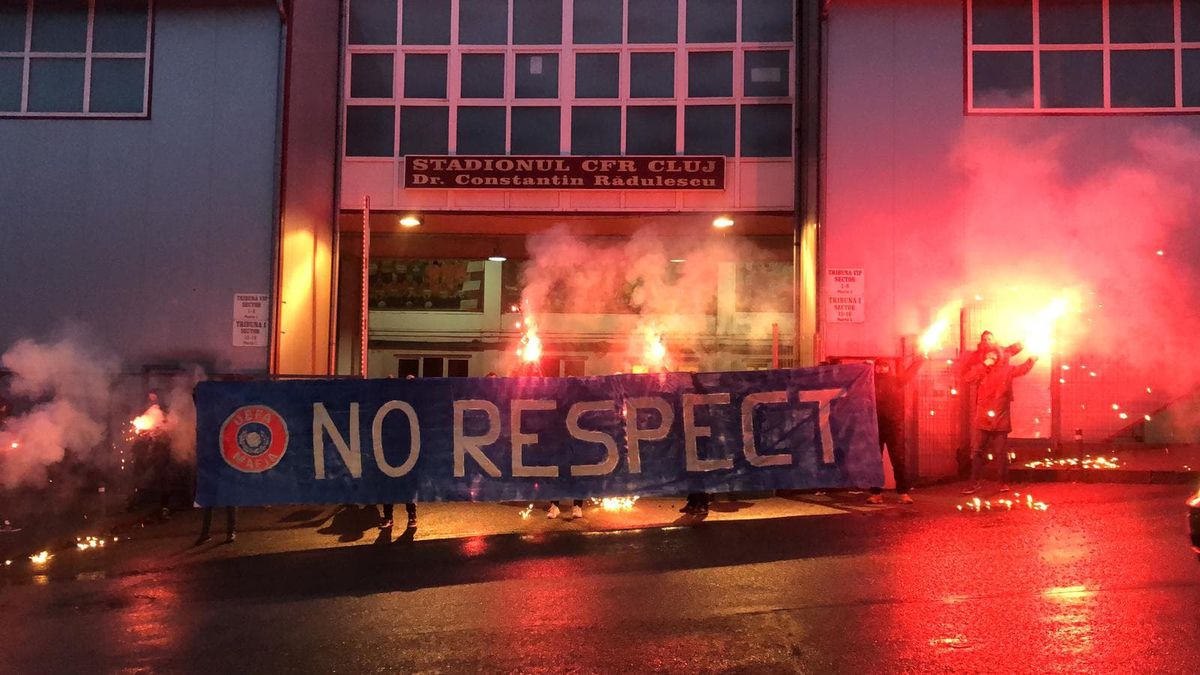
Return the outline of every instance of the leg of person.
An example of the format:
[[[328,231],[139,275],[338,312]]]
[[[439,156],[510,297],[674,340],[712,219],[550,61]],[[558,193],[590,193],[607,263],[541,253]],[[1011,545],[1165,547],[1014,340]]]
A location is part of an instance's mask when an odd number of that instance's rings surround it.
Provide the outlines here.
[[[547,519],[555,519],[560,515],[561,511],[558,500],[555,500],[551,502],[549,507],[547,511]]]
[[[392,528],[393,524],[394,504],[389,503],[382,505],[383,512],[379,527],[382,529]]]
[[[688,514],[693,514],[697,512],[698,508],[699,499],[702,493],[693,493],[687,493],[687,500],[685,505],[680,510],[681,513]]]
[[[970,484],[968,488],[963,490],[963,494],[972,494],[978,491],[981,487],[981,478],[984,460],[984,432],[973,425],[972,424],[970,445],[971,467]]]
[[[872,486],[870,489],[870,495],[866,501],[870,504],[883,504],[883,498],[882,494],[883,490],[881,484],[880,486]],[[879,447],[881,455],[881,463],[885,445],[890,449],[890,445],[887,441],[889,434],[882,423],[879,427],[879,434],[880,442]]]
[[[911,486],[908,479],[907,470],[907,449],[902,430],[898,430],[888,439],[889,456],[895,480],[897,494],[899,495],[901,503],[911,503],[912,499],[910,495]]]
[[[583,499],[574,499],[572,507],[572,518],[579,518],[583,517]]]
[[[226,508],[227,542],[231,543],[235,541],[236,537],[237,513],[237,506],[227,506]]]
[[[210,536],[212,516],[212,507],[204,507],[203,512],[202,529],[196,542],[196,546],[202,544],[210,540],[211,536]]]
[[[998,453],[1000,464],[1000,480],[1001,490],[1009,490],[1009,466],[1010,462],[1008,446],[1008,432],[999,431],[995,433],[994,452]]]
[[[407,502],[405,506],[407,514],[407,528],[415,528],[417,524],[417,515],[416,504],[413,502]]]

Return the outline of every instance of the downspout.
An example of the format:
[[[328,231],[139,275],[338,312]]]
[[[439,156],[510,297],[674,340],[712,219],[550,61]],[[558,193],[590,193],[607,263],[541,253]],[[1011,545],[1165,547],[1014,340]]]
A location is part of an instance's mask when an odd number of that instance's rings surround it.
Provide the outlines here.
[[[821,218],[823,214],[823,80],[822,73],[824,66],[823,33],[827,7],[826,0],[798,0],[796,21],[796,108],[795,118],[796,152],[795,157],[796,173],[793,251],[794,297],[794,366],[810,366],[818,363],[822,351],[820,342],[821,254]]]
[[[328,360],[327,373],[331,375],[337,374],[338,346],[340,263],[340,202],[341,194],[344,111],[343,100],[347,35],[348,7],[347,0],[339,2],[338,47],[335,105],[335,132],[334,155],[331,159],[334,169],[331,218],[332,224],[330,295],[329,302],[328,349]]]
[[[282,219],[285,186],[284,173],[286,164],[284,141],[287,127],[286,106],[287,87],[286,82],[289,52],[287,13],[282,0],[277,0],[277,8],[280,18],[280,32],[278,52],[279,66],[277,73],[277,123],[275,142],[275,155],[276,159],[274,191],[277,197],[272,214],[274,230],[272,296],[270,324],[271,328],[271,338],[269,342],[269,354],[268,373],[278,374],[280,353],[279,341],[281,336],[280,319],[282,315],[281,281],[282,273],[281,265],[283,228]]]

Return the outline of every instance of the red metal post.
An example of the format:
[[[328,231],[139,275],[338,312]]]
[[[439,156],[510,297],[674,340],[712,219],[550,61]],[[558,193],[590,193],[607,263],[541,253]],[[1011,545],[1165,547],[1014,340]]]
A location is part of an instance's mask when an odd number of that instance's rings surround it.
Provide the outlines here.
[[[370,196],[364,196],[362,222],[362,241],[361,290],[360,354],[360,373],[363,378],[367,378],[368,370],[369,309],[369,266],[370,244]]]

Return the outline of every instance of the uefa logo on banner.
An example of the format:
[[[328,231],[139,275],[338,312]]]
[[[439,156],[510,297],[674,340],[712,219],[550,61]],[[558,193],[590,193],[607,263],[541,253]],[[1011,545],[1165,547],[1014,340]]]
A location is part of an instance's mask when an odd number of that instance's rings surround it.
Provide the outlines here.
[[[242,406],[226,419],[220,430],[220,447],[223,458],[234,469],[248,473],[260,473],[274,467],[282,458],[286,451],[288,442],[288,430],[282,417],[270,407],[259,405]]]

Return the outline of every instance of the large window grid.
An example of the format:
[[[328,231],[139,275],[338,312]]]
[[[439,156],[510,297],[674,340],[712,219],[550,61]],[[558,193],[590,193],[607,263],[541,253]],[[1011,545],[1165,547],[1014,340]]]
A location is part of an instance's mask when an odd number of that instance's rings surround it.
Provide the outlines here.
[[[15,0],[0,5],[0,30],[5,38],[13,38],[14,44],[0,43],[0,117],[65,118],[87,117],[108,118],[145,118],[149,109],[150,55],[153,25],[153,0]],[[86,11],[86,33],[78,47],[47,49],[35,44],[35,36],[49,26],[61,32],[45,38],[52,42],[70,41],[69,28],[63,35],[62,26],[82,18]],[[98,36],[98,7],[102,30]],[[51,26],[57,18],[59,26]],[[34,91],[31,97],[31,78]],[[23,13],[24,25],[19,21]]]
[[[967,0],[966,5],[966,109],[972,113],[1037,114],[1172,113],[1200,111],[1200,0],[1162,0],[1158,1],[1104,0],[1068,2],[1064,0]],[[1171,14],[1170,39],[1143,41],[1133,34],[1144,30],[1146,22],[1131,20],[1140,12],[1160,10]],[[1026,24],[1004,36],[978,36],[977,31],[986,14],[976,17],[976,11],[1001,10],[1015,27],[1017,18]],[[1057,22],[1068,34],[1056,35],[1042,21],[1056,11],[1074,15],[1074,20]],[[987,77],[1001,85],[987,92]],[[1028,81],[1029,89],[1020,92],[1014,84]],[[1142,92],[1156,88],[1164,93],[1156,95]],[[1095,36],[1079,40],[1080,34],[1090,32]],[[1028,35],[1016,35],[1028,26]],[[1135,88],[1133,94],[1120,91]],[[1080,21],[1086,15],[1091,21]]]
[[[457,154],[461,108],[503,108],[505,120],[504,153],[513,153],[513,109],[525,107],[554,107],[558,109],[558,154],[572,155],[572,108],[620,108],[620,145],[609,154],[630,154],[628,146],[629,109],[644,106],[671,107],[674,111],[674,138],[672,154],[686,153],[685,125],[689,107],[727,106],[733,113],[731,156],[739,157],[743,111],[746,106],[787,107],[789,119],[794,92],[795,54],[793,41],[753,42],[687,43],[687,0],[679,0],[674,43],[629,43],[629,0],[620,1],[622,12],[621,44],[574,44],[574,0],[562,2],[562,44],[513,44],[514,0],[507,1],[507,44],[459,44],[461,1],[450,2],[449,45],[348,44],[344,97],[348,110],[364,106],[392,109],[392,152],[355,153],[349,143],[346,156],[358,158],[393,158],[407,153],[401,132],[403,108],[428,107],[445,109],[448,120],[446,152]],[[445,54],[447,65],[447,98],[404,98],[406,57],[415,54]],[[730,95],[689,97],[689,53],[727,53],[733,62]],[[630,73],[636,54],[670,54],[673,61],[674,96],[634,96]],[[615,97],[576,96],[576,59],[581,55],[617,55],[618,87]],[[530,54],[557,58],[557,96],[553,98],[517,97],[517,59]],[[392,55],[392,97],[353,97],[351,89],[356,55]],[[463,56],[476,57],[485,55],[502,56],[504,65],[501,96],[490,97],[463,97]],[[776,52],[786,57],[786,72],[778,73],[783,81],[780,96],[745,96],[747,53]],[[405,1],[397,0],[395,36],[403,36]],[[736,37],[743,35],[743,0],[736,0]],[[749,158],[791,157],[790,132],[786,148]],[[789,3],[789,19],[795,10]],[[471,110],[465,117],[479,114]]]

